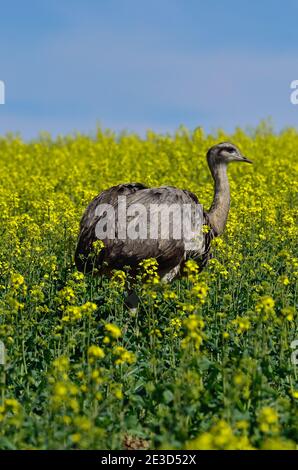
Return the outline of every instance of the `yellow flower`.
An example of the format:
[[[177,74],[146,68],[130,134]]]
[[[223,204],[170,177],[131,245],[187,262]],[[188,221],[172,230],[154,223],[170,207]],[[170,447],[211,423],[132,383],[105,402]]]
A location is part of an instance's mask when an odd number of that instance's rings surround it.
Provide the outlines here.
[[[66,371],[69,367],[69,360],[68,358],[64,356],[61,356],[53,361],[53,365],[54,369],[58,372],[62,372]]]
[[[93,312],[97,309],[97,305],[91,302],[86,302],[86,303],[80,306],[68,305],[64,308],[64,314],[61,320],[63,324],[64,323],[69,323],[67,322],[74,323],[78,321],[79,321],[85,317],[91,317]]]
[[[15,273],[11,275],[11,283],[13,287],[17,289],[21,286],[24,285],[24,278],[21,274],[17,273]]]
[[[115,362],[116,365],[126,364],[125,363],[129,364],[133,364],[136,360],[136,359],[135,355],[131,352],[130,352],[123,347],[121,346],[117,346],[113,349],[113,353],[116,357]]]
[[[142,281],[145,283],[150,285],[159,284],[160,280],[158,273],[158,262],[153,258],[149,258],[141,261],[139,264],[143,272],[142,275]]]
[[[12,411],[15,414],[19,413],[21,409],[21,406],[19,402],[15,399],[8,398],[4,400],[4,409]]]
[[[251,328],[251,323],[248,317],[243,317],[237,316],[236,319],[235,319],[231,322],[233,326],[235,326],[238,334],[241,334],[247,331]]]
[[[124,396],[123,393],[122,388],[122,384],[116,383],[111,383],[110,386],[111,393],[119,400],[122,400]]]
[[[81,438],[81,434],[79,433],[75,433],[70,436],[72,441],[72,442],[76,444],[80,442]]]
[[[91,430],[92,424],[88,418],[83,416],[78,416],[74,418],[74,423],[80,431],[87,432]]]
[[[274,315],[275,313],[274,306],[275,308],[275,302],[272,298],[272,297],[266,295],[262,297],[261,297],[259,301],[257,302],[256,307],[256,312],[261,315],[262,315],[266,321],[269,317]]]
[[[177,299],[177,295],[176,292],[172,291],[164,291],[163,294],[163,298],[166,300],[173,300]]]
[[[191,295],[193,295],[202,303],[204,303],[207,296],[208,290],[207,285],[205,284],[203,284],[195,283],[191,291]]]
[[[169,323],[169,329],[168,327],[166,331],[170,331],[172,334],[173,338],[177,338],[182,326],[182,322],[181,319],[176,317],[176,318],[171,319]]]
[[[198,281],[199,270],[199,266],[198,265],[194,260],[190,259],[186,261],[184,265],[184,272],[188,278],[190,282],[194,282]]]
[[[104,248],[105,246],[103,241],[101,240],[95,240],[97,241],[93,242],[93,245],[92,245],[94,253],[98,256]]]
[[[247,430],[249,427],[249,422],[246,420],[240,420],[238,421],[237,421],[236,425],[238,429],[243,430]]]
[[[264,441],[261,446],[262,450],[297,450],[295,442],[281,438],[269,438]]]
[[[62,308],[65,303],[74,303],[76,299],[76,296],[72,287],[68,286],[67,286],[61,290],[58,295],[58,300]]]
[[[102,348],[96,345],[93,345],[88,348],[88,356],[91,358],[101,359],[105,357],[105,354]]]
[[[253,448],[246,436],[239,436],[235,435],[232,428],[227,422],[223,420],[219,420],[216,424],[212,426],[209,432],[203,433],[195,439],[186,443],[186,449],[193,450],[252,450]]]
[[[296,313],[294,308],[292,307],[286,307],[281,310],[281,312],[282,316],[287,320],[290,322],[292,322]]]
[[[209,232],[211,230],[209,226],[204,224],[202,227],[202,232],[205,234]]]
[[[264,407],[260,410],[258,420],[260,429],[263,433],[276,432],[278,431],[278,416],[277,411],[270,407]]]
[[[79,405],[78,401],[74,398],[71,398],[68,402],[68,404],[71,409],[74,413],[78,413],[79,411]]]
[[[186,331],[185,336],[181,342],[181,346],[184,350],[188,345],[193,345],[195,349],[199,349],[203,341],[203,337],[202,330],[204,327],[204,321],[196,315],[192,314],[187,317],[183,322],[183,326],[185,327]]]
[[[156,336],[154,337],[161,338],[162,336],[162,334],[159,328],[155,328],[151,329],[149,333],[152,336]]]
[[[288,286],[290,284],[290,280],[289,280],[288,276],[284,275],[286,276],[281,276],[279,279],[279,281],[283,284],[281,285]]]
[[[117,288],[117,289],[126,287],[125,286],[126,278],[126,274],[124,271],[118,270],[114,270],[112,274],[111,281],[111,286]]]
[[[66,396],[67,396],[68,390],[66,385],[62,382],[58,382],[57,384],[56,382],[54,389],[54,393],[56,397],[62,398]]]
[[[65,415],[61,418],[63,419],[63,423],[68,426],[71,424],[72,420],[70,416],[66,415]]]
[[[110,336],[115,339],[117,339],[122,336],[120,335],[122,334],[120,329],[117,325],[109,323],[107,324],[105,324],[105,329]]]

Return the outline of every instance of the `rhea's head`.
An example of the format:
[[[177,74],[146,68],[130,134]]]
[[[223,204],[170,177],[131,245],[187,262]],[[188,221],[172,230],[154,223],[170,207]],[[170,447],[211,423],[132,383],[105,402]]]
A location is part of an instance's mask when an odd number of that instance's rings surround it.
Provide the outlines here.
[[[229,142],[223,142],[218,144],[211,147],[208,151],[207,156],[207,160],[210,168],[213,168],[218,165],[223,164],[227,164],[231,162],[241,162],[252,163],[252,161],[245,157],[235,145]]]

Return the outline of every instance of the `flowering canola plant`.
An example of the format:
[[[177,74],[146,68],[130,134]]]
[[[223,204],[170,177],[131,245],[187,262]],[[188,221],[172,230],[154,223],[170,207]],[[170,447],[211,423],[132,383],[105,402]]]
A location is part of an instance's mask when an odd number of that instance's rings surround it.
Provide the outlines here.
[[[0,340],[5,349],[5,363],[0,365],[0,449],[89,449],[96,448],[119,449],[134,441],[151,448],[240,449],[295,449],[298,443],[298,392],[297,367],[293,362],[291,345],[297,338],[297,285],[298,269],[297,246],[298,133],[291,128],[277,134],[262,124],[248,135],[238,128],[232,136],[219,131],[217,135],[205,136],[201,128],[191,132],[182,127],[173,135],[158,135],[149,130],[145,138],[99,130],[94,138],[79,135],[52,139],[46,135],[26,144],[18,137],[0,138]],[[228,169],[231,188],[231,210],[224,235],[212,241],[213,258],[202,272],[194,260],[186,262],[184,276],[166,285],[159,279],[156,260],[143,260],[135,285],[141,304],[135,313],[126,309],[125,300],[130,284],[129,272],[116,270],[110,277],[86,276],[76,270],[73,259],[80,218],[89,201],[102,190],[119,183],[137,181],[151,186],[171,185],[194,192],[206,209],[210,205],[213,195],[213,184],[205,159],[206,152],[211,145],[229,139],[254,161],[254,166],[232,165]],[[93,248],[97,254],[103,248],[100,240]]]

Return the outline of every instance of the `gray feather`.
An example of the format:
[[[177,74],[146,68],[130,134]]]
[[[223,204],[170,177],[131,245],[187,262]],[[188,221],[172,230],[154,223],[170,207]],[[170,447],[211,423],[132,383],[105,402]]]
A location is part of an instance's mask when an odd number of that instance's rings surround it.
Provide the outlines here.
[[[82,218],[80,225],[80,231],[75,259],[78,268],[82,271],[91,271],[93,267],[100,268],[105,261],[109,269],[120,269],[126,266],[136,267],[141,260],[148,258],[156,258],[161,272],[166,272],[179,265],[189,257],[197,258],[205,255],[206,245],[201,229],[205,219],[203,213],[197,221],[198,225],[198,235],[196,243],[191,244],[188,250],[185,238],[176,239],[172,236],[175,225],[175,218],[170,216],[169,238],[163,240],[159,224],[158,226],[158,235],[155,239],[151,238],[132,240],[128,238],[124,240],[119,238],[118,227],[116,222],[115,239],[106,238],[103,240],[105,247],[98,257],[92,257],[93,250],[92,245],[97,240],[96,227],[101,218],[97,213],[97,208],[102,204],[110,204],[114,209],[118,223],[118,196],[126,196],[127,209],[134,204],[142,204],[147,210],[151,206],[150,218],[148,217],[146,230],[149,230],[151,217],[157,217],[156,212],[161,205],[168,206],[175,204],[181,207],[185,204],[190,206],[192,218],[200,205],[196,196],[188,191],[169,186],[164,186],[156,188],[149,188],[139,183],[132,183],[115,186],[101,193],[88,206]],[[132,218],[135,226],[139,224],[142,230],[142,216],[136,215]],[[128,216],[127,223],[131,221]]]

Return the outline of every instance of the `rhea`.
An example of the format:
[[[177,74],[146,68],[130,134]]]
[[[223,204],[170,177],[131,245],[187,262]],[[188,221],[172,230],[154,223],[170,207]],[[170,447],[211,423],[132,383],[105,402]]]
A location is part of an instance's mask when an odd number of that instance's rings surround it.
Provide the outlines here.
[[[224,142],[213,146],[207,151],[207,161],[214,183],[214,198],[209,210],[202,209],[197,196],[189,191],[170,186],[165,186],[149,188],[140,183],[119,184],[102,192],[91,201],[82,217],[80,224],[80,231],[75,256],[76,267],[82,272],[109,273],[113,270],[128,267],[135,272],[141,260],[154,257],[158,263],[159,274],[163,280],[170,281],[176,277],[182,272],[185,261],[190,258],[195,259],[202,269],[211,257],[210,246],[213,238],[221,235],[225,228],[230,207],[230,193],[227,169],[229,162],[238,162],[253,163],[242,154],[236,146],[228,142]],[[173,212],[170,223],[171,229],[166,237],[162,236],[162,223],[166,221],[156,219],[161,207],[176,208],[188,208],[188,218],[191,218],[191,231],[187,230],[179,236],[175,236],[175,230],[178,220]],[[120,216],[120,203],[124,198],[127,215],[125,223],[134,224],[135,231],[133,236],[123,236],[123,221],[115,227],[115,222],[119,222]],[[143,231],[158,220],[158,228],[154,236],[137,236],[135,232],[151,234],[150,230]],[[100,251],[95,249],[96,241],[100,238],[104,244]],[[150,211],[150,218],[142,217],[140,208]],[[98,227],[107,228],[99,237]],[[108,229],[108,225],[113,225],[113,233]],[[188,233],[192,234],[191,240]]]

